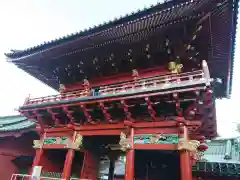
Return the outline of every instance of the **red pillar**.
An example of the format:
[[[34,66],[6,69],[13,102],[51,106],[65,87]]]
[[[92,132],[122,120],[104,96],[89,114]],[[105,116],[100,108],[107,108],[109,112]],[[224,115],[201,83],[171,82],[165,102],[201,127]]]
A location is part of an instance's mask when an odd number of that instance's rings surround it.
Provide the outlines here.
[[[33,166],[39,166],[40,165],[40,161],[43,154],[43,150],[41,147],[40,149],[36,149],[36,152],[35,157],[33,162]]]
[[[181,180],[192,180],[192,168],[191,161],[190,152],[186,151],[182,151],[181,153],[180,151],[180,165],[181,169],[180,167],[181,171]]]
[[[69,149],[67,153],[64,165],[63,173],[63,177],[62,178],[66,180],[69,180],[71,175],[72,164],[74,156],[75,151],[73,150],[75,149]]]
[[[127,150],[126,159],[125,174],[125,180],[134,180],[134,151],[133,147],[130,149],[131,150]],[[132,147],[134,144],[134,130],[135,129],[131,128],[131,132],[130,136],[131,140],[131,143]]]
[[[33,162],[32,167],[29,171],[29,174],[32,175],[34,165],[35,166],[40,166],[40,164],[41,158],[43,154],[43,150],[41,147],[40,149],[36,149],[36,152],[35,157]]]
[[[181,180],[191,180],[193,179],[192,174],[192,166],[190,152],[186,150],[182,150],[181,152],[180,150],[180,162],[181,176]],[[181,132],[180,137],[186,139],[184,140],[188,140],[188,130],[186,126],[181,126],[181,128],[182,134]]]

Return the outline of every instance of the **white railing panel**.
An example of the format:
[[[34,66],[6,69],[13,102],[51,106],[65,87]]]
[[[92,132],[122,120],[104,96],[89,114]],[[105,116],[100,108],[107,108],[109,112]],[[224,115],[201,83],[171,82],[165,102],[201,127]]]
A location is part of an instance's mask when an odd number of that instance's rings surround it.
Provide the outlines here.
[[[33,175],[19,174],[12,174],[11,180],[64,180],[66,179],[59,178],[47,177],[43,177],[41,176],[40,178],[32,176]]]

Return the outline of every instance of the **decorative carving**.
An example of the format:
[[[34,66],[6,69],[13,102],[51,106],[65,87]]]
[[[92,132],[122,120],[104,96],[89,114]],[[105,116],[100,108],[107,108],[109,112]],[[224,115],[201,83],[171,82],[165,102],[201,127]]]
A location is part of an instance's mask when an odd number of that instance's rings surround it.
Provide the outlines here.
[[[34,140],[33,143],[33,148],[42,148],[43,145],[41,140]]]
[[[178,144],[179,140],[178,135],[176,134],[146,134],[142,135],[135,135],[134,138],[134,144]]]
[[[48,137],[44,139],[43,144],[49,145],[58,144],[66,144],[64,145],[68,144],[68,139],[69,141],[68,137],[62,136],[64,137]]]
[[[199,145],[200,147],[200,142],[196,140],[191,140],[181,139],[179,142],[178,146],[178,150],[183,151],[181,150],[186,150],[192,152],[197,152]]]
[[[173,61],[172,61],[168,63],[168,70],[172,73],[181,73],[182,72],[183,64],[177,63]]]
[[[120,150],[123,151],[127,151],[127,150],[132,148],[131,141],[128,137],[127,139],[127,135],[125,133],[121,132],[120,137],[119,146],[120,144]]]
[[[73,143],[72,146],[73,149],[79,149],[83,147],[83,136],[79,134],[77,134]]]
[[[195,154],[195,159],[198,161],[207,161],[207,160],[203,158],[204,154],[204,152],[202,151],[197,150]]]

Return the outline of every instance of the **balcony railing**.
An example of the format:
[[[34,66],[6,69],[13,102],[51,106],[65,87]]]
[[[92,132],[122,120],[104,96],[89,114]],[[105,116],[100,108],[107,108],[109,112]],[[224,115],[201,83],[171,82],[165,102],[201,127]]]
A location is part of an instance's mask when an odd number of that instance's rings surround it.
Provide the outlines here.
[[[178,88],[196,85],[199,84],[207,84],[210,80],[209,73],[204,71],[205,70],[201,70],[189,72],[177,74],[170,74],[157,76],[146,78],[141,78],[126,82],[110,85],[102,86],[93,90],[93,92],[90,96],[96,96],[115,95],[119,95],[123,94],[127,92],[138,93],[156,90],[160,90],[158,91],[174,88]],[[25,101],[24,105],[40,104],[59,101],[64,100],[69,100],[77,98],[85,97],[89,96],[85,91],[81,90],[82,91],[75,91],[71,92],[63,93],[56,95],[49,96],[37,98],[29,98]],[[96,91],[94,90],[99,89]]]
[[[31,175],[21,174],[12,174],[11,180],[66,180],[61,178],[47,177],[42,177],[42,175],[39,179],[39,177],[35,177]]]
[[[65,179],[59,178],[49,177],[45,177],[41,176],[40,178],[38,177],[33,177],[32,175],[20,174],[12,174],[11,180],[67,180]],[[74,178],[70,178],[70,180],[92,180],[90,179],[86,179]]]
[[[182,82],[192,81],[202,79],[204,75],[203,71],[199,70],[200,71],[196,71],[178,74],[170,74],[146,78],[136,79],[135,81],[131,81],[122,83],[105,86],[101,86],[99,92],[99,94],[104,95],[111,94],[115,94],[128,91],[130,90],[135,91],[143,90],[143,91],[153,87],[159,87],[161,90],[161,87],[166,86],[173,84],[179,84]]]

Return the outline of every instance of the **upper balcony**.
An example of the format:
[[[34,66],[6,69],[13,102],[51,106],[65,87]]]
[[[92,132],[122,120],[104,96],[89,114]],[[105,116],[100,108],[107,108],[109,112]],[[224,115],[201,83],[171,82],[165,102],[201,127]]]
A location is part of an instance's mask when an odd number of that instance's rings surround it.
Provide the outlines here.
[[[37,108],[59,104],[64,104],[81,102],[82,103],[90,101],[102,101],[103,99],[110,98],[124,97],[129,96],[141,94],[157,93],[164,94],[170,94],[174,92],[191,91],[198,88],[202,89],[206,86],[210,85],[211,80],[209,75],[208,68],[203,69],[190,72],[178,73],[171,73],[162,75],[140,78],[138,78],[137,71],[133,72],[133,76],[132,80],[119,83],[116,84],[104,85],[96,87],[91,87],[87,81],[85,85],[85,89],[75,91],[60,93],[61,94],[37,98],[27,98],[21,109],[26,109]]]
[[[216,132],[210,128],[215,127],[215,112],[214,99],[211,88],[211,80],[206,62],[204,60],[202,64],[202,69],[190,72],[176,73],[171,73],[159,75],[142,77],[138,75],[137,71],[133,71],[133,76],[130,80],[117,83],[99,86],[90,86],[88,81],[85,81],[83,90],[67,92],[56,95],[38,98],[27,99],[22,107],[18,110],[30,119],[38,119],[46,127],[54,127],[65,126],[69,124],[84,125],[120,123],[125,120],[129,120],[134,122],[141,121],[151,121],[176,120],[177,116],[183,116],[188,120],[193,120],[206,121],[203,125],[212,127],[206,129],[212,133]]]

